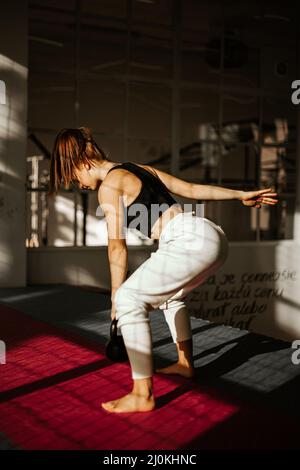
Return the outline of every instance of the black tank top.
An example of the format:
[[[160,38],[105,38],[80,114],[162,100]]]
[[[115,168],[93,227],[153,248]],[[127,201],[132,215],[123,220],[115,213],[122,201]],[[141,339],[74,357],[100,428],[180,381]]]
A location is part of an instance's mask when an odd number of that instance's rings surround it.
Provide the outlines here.
[[[161,180],[150,172],[139,166],[131,162],[124,162],[111,168],[107,173],[116,168],[123,168],[133,173],[141,179],[142,183],[141,191],[134,201],[129,206],[125,207],[126,212],[126,226],[129,227],[129,224],[134,220],[136,221],[130,225],[130,228],[135,228],[145,235],[151,238],[151,231],[154,224],[161,214],[171,206],[175,204],[181,206],[170,194],[167,188]],[[146,207],[139,206],[141,204]]]

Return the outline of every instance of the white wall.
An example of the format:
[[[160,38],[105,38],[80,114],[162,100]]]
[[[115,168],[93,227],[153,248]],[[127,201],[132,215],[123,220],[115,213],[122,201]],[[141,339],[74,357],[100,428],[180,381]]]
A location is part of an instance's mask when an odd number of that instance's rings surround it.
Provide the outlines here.
[[[27,1],[12,0],[8,2],[1,2],[0,13],[0,79],[6,82],[6,104],[0,104],[0,286],[22,286],[26,284],[25,216],[25,185],[26,171],[25,160],[26,152],[27,118],[27,24],[28,20],[27,7]]]
[[[290,240],[276,242],[231,242],[228,258],[215,276],[211,276],[200,286],[187,295],[187,304],[191,315],[197,317],[281,339],[291,340],[300,338],[300,244]],[[68,248],[61,249],[52,247],[28,249],[28,282],[37,284],[54,283],[66,283],[76,285],[88,285],[110,290],[109,266],[106,247]],[[129,247],[129,274],[135,270],[157,247]]]

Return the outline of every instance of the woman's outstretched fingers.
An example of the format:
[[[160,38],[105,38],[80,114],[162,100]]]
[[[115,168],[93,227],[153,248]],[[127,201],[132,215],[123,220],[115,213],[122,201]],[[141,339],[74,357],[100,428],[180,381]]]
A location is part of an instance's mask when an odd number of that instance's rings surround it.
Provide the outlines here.
[[[271,188],[266,188],[256,191],[260,193],[264,193],[268,192],[276,194],[275,190]]]
[[[257,199],[257,201],[262,203],[264,204],[275,205],[278,201],[278,200],[270,198],[263,198],[265,197]]]

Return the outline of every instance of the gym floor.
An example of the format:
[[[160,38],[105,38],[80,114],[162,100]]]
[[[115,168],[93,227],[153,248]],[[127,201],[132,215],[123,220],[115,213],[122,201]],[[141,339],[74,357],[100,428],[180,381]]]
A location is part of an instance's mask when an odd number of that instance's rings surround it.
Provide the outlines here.
[[[291,359],[291,344],[245,331],[192,318],[195,364],[198,373],[193,380],[159,374],[154,375],[154,391],[157,398],[157,408],[149,413],[115,415],[106,413],[99,404],[130,391],[130,371],[128,363],[114,364],[105,357],[104,346],[109,337],[110,314],[110,294],[67,285],[50,285],[0,289],[0,339],[6,342],[7,350],[6,364],[1,365],[0,395],[1,401],[0,449],[237,449],[296,448],[300,413],[298,394],[300,382],[300,366],[293,365]],[[150,312],[153,340],[155,367],[161,367],[176,360],[176,352],[161,310]]]

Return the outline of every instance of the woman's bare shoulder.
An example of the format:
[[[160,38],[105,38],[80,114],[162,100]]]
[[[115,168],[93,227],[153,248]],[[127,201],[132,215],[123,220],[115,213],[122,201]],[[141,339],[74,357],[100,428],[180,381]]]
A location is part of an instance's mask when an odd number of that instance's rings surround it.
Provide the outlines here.
[[[120,193],[128,192],[128,188],[131,188],[134,184],[133,179],[137,179],[135,175],[122,166],[116,165],[112,167],[113,171],[109,171],[101,183],[99,187],[98,193],[98,197],[105,197],[110,196],[110,193],[115,192],[122,192]]]
[[[159,170],[157,170],[153,167],[149,165],[142,164],[138,163],[140,164],[134,163],[137,165],[149,171],[155,175],[153,176],[158,176],[157,171]]]

